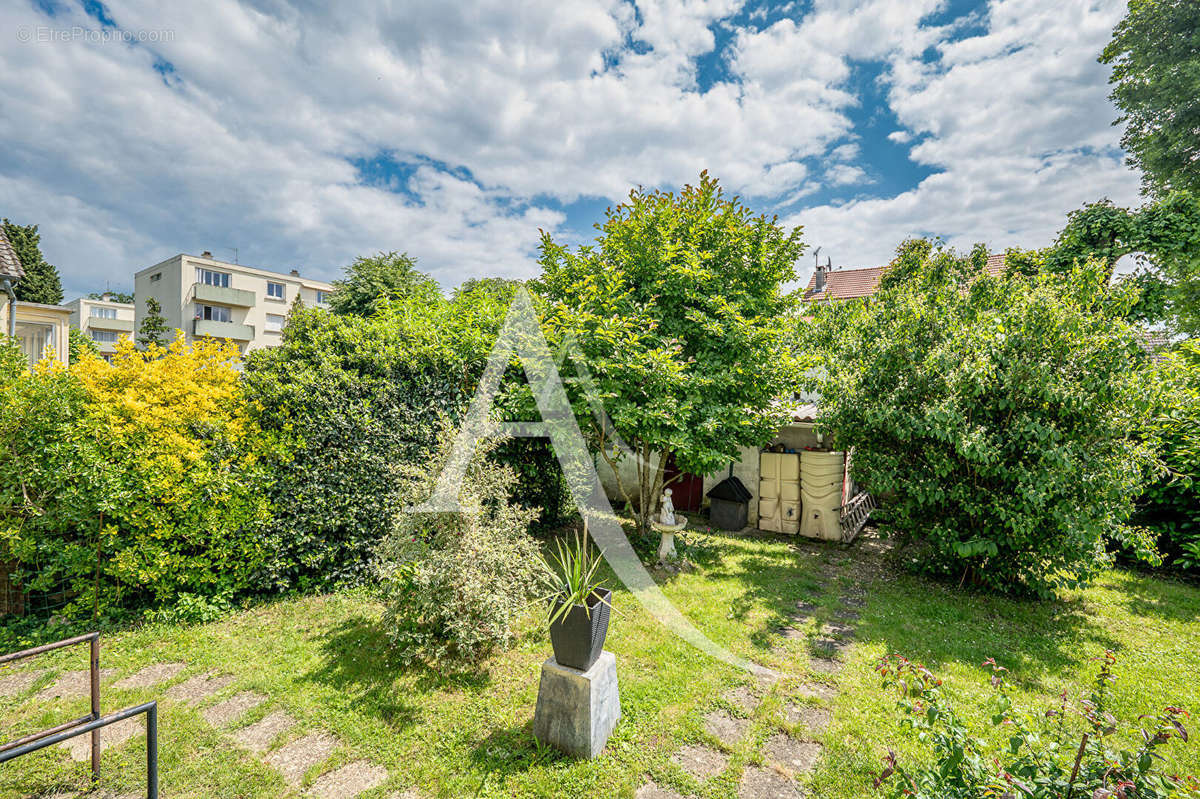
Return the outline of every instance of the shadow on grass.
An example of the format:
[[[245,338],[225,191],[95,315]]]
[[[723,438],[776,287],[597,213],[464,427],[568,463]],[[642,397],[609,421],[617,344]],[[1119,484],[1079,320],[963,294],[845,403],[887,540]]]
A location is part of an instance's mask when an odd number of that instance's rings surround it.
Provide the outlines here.
[[[471,751],[471,760],[481,770],[489,774],[489,780],[525,772],[534,767],[543,767],[555,764],[569,766],[574,760],[557,750],[539,743],[533,735],[533,723],[531,719],[523,725],[503,728],[494,730]]]
[[[730,603],[729,618],[747,626],[754,610],[765,608],[770,613],[757,627],[748,631],[747,638],[758,648],[767,649],[774,643],[779,631],[791,623],[799,602],[820,601],[830,596],[831,588],[823,566],[813,553],[820,550],[771,534],[755,534],[751,536],[714,534],[712,538],[718,542],[723,536],[731,540],[746,539],[787,545],[775,551],[758,550],[741,553],[740,557],[734,557],[729,545],[715,550],[724,551],[725,557],[714,558],[711,565],[704,569],[704,577],[709,580],[735,582],[741,587],[740,594]]]
[[[908,574],[885,570],[866,587],[867,602],[854,633],[854,641],[884,644],[885,649],[925,663],[934,668],[952,662],[978,668],[989,656],[1010,670],[1012,681],[1030,688],[1043,688],[1045,678],[1076,670],[1081,660],[1106,649],[1121,650],[1123,646],[1083,597],[1050,601],[1007,598],[955,587]]]
[[[1128,612],[1140,616],[1154,617],[1171,622],[1191,622],[1200,616],[1200,591],[1194,583],[1172,575],[1162,576],[1150,574],[1140,570],[1130,569],[1119,573],[1120,584],[1117,589],[1120,593],[1121,601]]]
[[[414,689],[422,694],[450,687],[482,692],[490,683],[492,677],[485,671],[469,667],[437,671],[424,663],[404,664],[385,633],[374,620],[359,617],[344,620],[326,634],[321,646],[324,657],[322,665],[304,675],[303,679],[333,688],[363,708],[374,708],[378,716],[390,727],[399,730],[412,726],[420,721],[418,704],[398,696],[395,681],[401,674],[416,675]]]

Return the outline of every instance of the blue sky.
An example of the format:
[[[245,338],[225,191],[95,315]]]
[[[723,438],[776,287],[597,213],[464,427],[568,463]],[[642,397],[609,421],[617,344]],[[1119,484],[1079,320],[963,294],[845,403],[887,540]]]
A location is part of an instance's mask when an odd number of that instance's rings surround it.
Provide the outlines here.
[[[569,242],[587,239],[606,208],[636,185],[675,188],[707,169],[753,207],[805,228],[804,239],[841,268],[881,264],[907,235],[937,236],[960,248],[981,241],[994,249],[1046,244],[1070,210],[1101,197],[1136,204],[1138,176],[1123,165],[1103,67],[1094,61],[1124,10],[1121,0],[904,0],[811,0],[785,3],[604,0],[402,4],[216,0],[203,4],[126,0],[40,0],[5,4],[0,43],[0,215],[41,225],[44,252],[61,270],[69,297],[108,286],[129,289],[134,271],[179,252],[201,252],[266,268],[332,278],[356,255],[381,250],[407,250],[447,288],[478,275],[532,276],[539,228]]]

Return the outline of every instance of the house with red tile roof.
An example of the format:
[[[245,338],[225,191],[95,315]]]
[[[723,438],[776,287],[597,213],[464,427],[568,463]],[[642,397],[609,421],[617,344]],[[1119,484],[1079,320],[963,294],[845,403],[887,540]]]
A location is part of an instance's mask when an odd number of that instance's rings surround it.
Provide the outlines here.
[[[804,301],[839,301],[872,296],[877,290],[882,275],[890,268],[890,264],[885,266],[850,269],[831,269],[819,266],[812,276],[804,294]],[[994,275],[1002,272],[1005,264],[1005,254],[999,253],[989,255],[985,268],[988,273]]]

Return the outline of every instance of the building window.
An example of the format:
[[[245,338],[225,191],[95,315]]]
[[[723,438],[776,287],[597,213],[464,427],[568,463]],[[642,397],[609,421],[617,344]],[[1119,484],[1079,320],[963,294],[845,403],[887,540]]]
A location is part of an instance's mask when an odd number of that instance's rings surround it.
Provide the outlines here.
[[[95,306],[91,306],[90,313],[90,317],[104,319],[117,319],[117,309],[113,308]]]
[[[197,267],[196,270],[196,282],[217,287],[228,288],[230,285],[230,273]]]
[[[326,291],[320,290],[316,290],[316,302],[319,304],[328,304],[331,293]]]
[[[53,325],[35,323],[25,323],[18,321],[16,325],[16,336],[20,343],[21,349],[28,359],[31,368],[43,359],[48,353],[48,349],[55,347],[55,329]]]
[[[274,314],[266,314],[265,319],[265,325],[264,329],[268,332],[278,332],[282,331],[284,325],[285,319],[284,315]]]
[[[285,298],[285,284],[281,283],[268,281],[266,296],[273,299],[284,300]]]
[[[229,308],[221,306],[203,305],[199,305],[197,313],[197,318],[207,321],[226,322],[231,322],[231,313]]]
[[[117,331],[97,330],[94,329],[89,331],[92,340],[99,343],[117,343],[119,335]]]
[[[161,272],[152,274],[149,278],[150,282],[156,282],[161,280],[162,274]]]

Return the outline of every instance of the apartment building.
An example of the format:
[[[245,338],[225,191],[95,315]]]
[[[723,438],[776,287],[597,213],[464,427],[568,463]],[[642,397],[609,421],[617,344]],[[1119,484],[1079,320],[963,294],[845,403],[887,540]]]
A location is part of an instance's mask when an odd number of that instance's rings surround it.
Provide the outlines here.
[[[103,359],[110,360],[115,350],[118,339],[122,337],[135,338],[135,305],[117,302],[111,299],[110,295],[104,294],[100,299],[80,298],[66,305],[70,312],[70,326],[79,330],[96,344]]]
[[[208,251],[198,256],[180,254],[138,272],[135,276],[135,329],[139,329],[147,313],[147,299],[157,299],[168,328],[182,330],[189,342],[206,337],[233,340],[242,352],[278,345],[286,314],[297,298],[307,305],[325,306],[333,288],[330,283],[301,277],[296,270],[286,274],[215,260]]]

